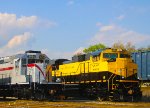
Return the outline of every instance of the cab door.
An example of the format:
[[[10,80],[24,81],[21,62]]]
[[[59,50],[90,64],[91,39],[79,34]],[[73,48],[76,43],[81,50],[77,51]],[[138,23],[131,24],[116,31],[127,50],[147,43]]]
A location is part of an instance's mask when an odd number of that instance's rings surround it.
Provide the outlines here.
[[[14,62],[15,67],[14,65],[14,71],[16,75],[16,76],[20,75],[20,59],[15,59]]]

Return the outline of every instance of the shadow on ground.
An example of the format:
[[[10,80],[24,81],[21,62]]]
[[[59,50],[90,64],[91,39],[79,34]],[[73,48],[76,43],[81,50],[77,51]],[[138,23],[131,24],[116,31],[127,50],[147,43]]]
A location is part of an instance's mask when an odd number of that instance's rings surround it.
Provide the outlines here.
[[[143,87],[141,88],[142,92],[142,96],[143,94],[141,102],[150,102],[150,87]],[[90,100],[86,98],[70,98],[66,100],[55,100],[52,102],[59,102],[63,101],[64,102],[84,102],[93,101],[95,100]],[[15,101],[18,99],[16,98],[7,97],[5,100],[3,97],[0,97],[0,102],[4,102]]]

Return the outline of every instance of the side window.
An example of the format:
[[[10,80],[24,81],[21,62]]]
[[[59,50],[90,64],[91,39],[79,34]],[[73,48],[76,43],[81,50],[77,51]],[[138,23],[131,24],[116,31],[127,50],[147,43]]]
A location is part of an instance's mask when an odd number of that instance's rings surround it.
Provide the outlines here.
[[[45,63],[48,64],[49,64],[49,60],[45,60]]]
[[[100,59],[100,54],[96,56],[92,56],[94,57],[92,58],[93,62],[101,60]]]
[[[0,60],[0,64],[3,64],[4,62],[4,60]]]
[[[20,59],[16,60],[15,61],[15,71],[16,75],[19,75],[20,73],[19,69],[19,65]]]
[[[22,66],[26,66],[27,62],[26,63],[26,59],[22,59]]]
[[[35,63],[38,61],[34,59],[28,59],[28,64]]]
[[[94,63],[96,60],[96,56],[93,56],[92,59]]]
[[[44,65],[45,70],[47,66],[49,64],[49,60],[47,59],[46,58]]]
[[[19,61],[15,61],[15,68],[19,68]]]
[[[22,64],[26,64],[26,59],[22,59]]]
[[[130,58],[130,55],[126,54],[120,54],[120,58]]]
[[[28,55],[28,58],[31,59],[35,59],[36,57],[36,55]]]
[[[21,75],[27,75],[27,59],[26,58],[22,58],[22,61],[21,66],[22,64],[21,71]]]

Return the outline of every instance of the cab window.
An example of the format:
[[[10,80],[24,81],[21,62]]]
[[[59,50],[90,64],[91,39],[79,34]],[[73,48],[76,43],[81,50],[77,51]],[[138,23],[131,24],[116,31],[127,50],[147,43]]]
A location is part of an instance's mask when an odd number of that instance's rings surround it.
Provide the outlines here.
[[[116,53],[104,53],[103,56],[103,58],[107,58],[114,59],[118,58],[118,54]]]
[[[49,60],[45,60],[45,63],[48,64],[51,62]]]
[[[99,61],[100,59],[100,55],[96,56],[93,56],[92,60],[95,61]]]
[[[28,64],[35,63],[43,63],[43,60],[37,59],[28,59]]]
[[[27,63],[26,64],[26,59],[24,57],[22,60],[22,66],[25,67]]]

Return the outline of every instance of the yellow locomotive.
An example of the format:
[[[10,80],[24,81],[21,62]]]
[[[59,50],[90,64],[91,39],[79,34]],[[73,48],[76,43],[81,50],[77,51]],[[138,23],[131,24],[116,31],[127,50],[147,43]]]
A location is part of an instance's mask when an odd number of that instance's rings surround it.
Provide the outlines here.
[[[54,80],[63,82],[64,86],[64,87],[68,93],[67,89],[68,87],[71,92],[69,92],[74,94],[75,89],[80,96],[86,96],[94,98],[97,98],[101,100],[108,100],[122,101],[130,99],[135,100],[140,99],[142,94],[140,90],[139,82],[137,78],[137,66],[133,61],[127,51],[119,49],[106,48],[108,49],[98,50],[90,54],[85,54],[72,57],[72,61],[65,61],[64,63],[64,60],[58,62],[53,65],[53,70],[49,73],[52,75],[52,79]]]

